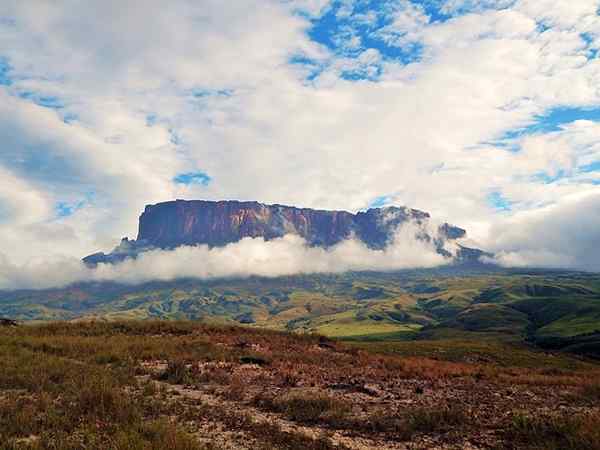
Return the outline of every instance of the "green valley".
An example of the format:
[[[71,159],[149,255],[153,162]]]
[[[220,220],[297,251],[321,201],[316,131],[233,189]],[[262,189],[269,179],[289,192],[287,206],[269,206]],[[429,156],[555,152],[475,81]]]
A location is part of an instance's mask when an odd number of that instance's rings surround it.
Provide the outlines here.
[[[368,341],[478,340],[491,338],[504,342],[531,343],[554,349],[563,349],[598,356],[600,337],[600,276],[585,273],[537,271],[520,272],[505,270],[465,273],[437,269],[389,273],[365,272],[336,275],[309,275],[275,278],[228,279],[205,281],[189,279],[132,286],[104,283],[89,283],[54,290],[3,292],[0,296],[0,315],[23,321],[161,319],[188,319],[209,323],[231,324],[304,333],[316,333],[343,340]]]

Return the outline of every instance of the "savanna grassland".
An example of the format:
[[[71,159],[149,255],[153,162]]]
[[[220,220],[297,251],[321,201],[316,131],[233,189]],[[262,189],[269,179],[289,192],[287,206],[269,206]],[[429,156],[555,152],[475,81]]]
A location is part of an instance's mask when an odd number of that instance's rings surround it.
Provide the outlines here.
[[[543,348],[600,357],[600,275],[586,273],[537,271],[519,272],[491,267],[471,269],[449,268],[389,273],[363,272],[358,273],[301,275],[288,277],[203,280],[189,279],[133,285],[122,285],[111,283],[86,283],[59,289],[0,292],[0,316],[27,322],[62,320],[138,320],[157,319],[190,320],[213,324],[246,325],[264,329],[325,335],[332,338],[361,342],[439,340],[485,341],[489,340],[532,343]]]
[[[0,327],[0,449],[376,449],[528,449],[583,450],[600,448],[600,366],[592,360],[541,350],[525,344],[499,340],[422,339],[418,341],[341,342],[311,334],[301,334],[235,326],[211,325],[187,321],[95,321]]]

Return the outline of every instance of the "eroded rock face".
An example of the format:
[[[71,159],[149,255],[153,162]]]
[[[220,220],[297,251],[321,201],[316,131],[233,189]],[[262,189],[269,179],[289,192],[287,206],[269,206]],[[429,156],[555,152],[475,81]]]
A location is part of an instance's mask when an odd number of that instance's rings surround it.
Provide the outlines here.
[[[158,248],[170,248],[182,245],[208,244],[210,246],[221,246],[248,237],[263,237],[268,240],[292,233],[299,235],[314,245],[330,246],[348,237],[353,229],[355,216],[345,211],[321,211],[309,209],[302,209],[278,205],[266,205],[255,202],[222,201],[218,202],[202,201],[178,201],[148,205],[140,218],[139,226],[138,241],[144,241]]]
[[[429,214],[418,210],[401,207],[376,208],[355,214],[345,211],[318,210],[280,205],[267,205],[256,202],[185,200],[178,200],[146,206],[140,218],[137,240],[133,241],[124,238],[120,245],[109,254],[96,253],[83,259],[87,264],[94,265],[103,262],[113,263],[151,249],[171,249],[179,246],[204,244],[213,247],[219,247],[249,237],[260,237],[269,240],[289,234],[299,235],[313,246],[329,247],[351,237],[359,239],[372,249],[383,249],[392,239],[399,226],[409,221],[421,225],[430,219]],[[463,229],[447,224],[443,224],[432,237],[424,231],[418,238],[433,242],[440,253],[449,256],[443,247],[446,241],[462,238],[467,233]],[[477,259],[481,254],[478,249],[464,254]]]

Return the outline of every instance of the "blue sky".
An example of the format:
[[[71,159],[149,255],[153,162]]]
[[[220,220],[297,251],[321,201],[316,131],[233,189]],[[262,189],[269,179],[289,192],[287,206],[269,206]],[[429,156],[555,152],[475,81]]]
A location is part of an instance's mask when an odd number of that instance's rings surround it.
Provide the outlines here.
[[[571,123],[579,120],[583,120],[596,122],[600,122],[600,108],[592,107],[588,108],[564,106],[550,109],[539,115],[535,116],[532,123],[522,128],[518,128],[507,132],[504,137],[506,139],[513,139],[524,135],[538,133],[543,133],[559,131],[563,125]]]
[[[5,58],[0,58],[0,85],[10,85],[11,81],[9,76],[10,66]]]
[[[67,0],[49,3],[44,14],[22,2],[0,3],[0,137],[5,150],[0,153],[0,246],[10,259],[22,263],[39,254],[80,255],[111,247],[122,235],[135,235],[138,216],[146,204],[178,198],[237,199],[356,211],[371,207],[403,205],[429,211],[433,217],[460,225],[483,247],[506,254],[511,262],[538,264],[546,258],[568,264],[586,259],[586,243],[547,239],[551,248],[540,248],[530,229],[540,218],[555,217],[546,227],[560,236],[573,224],[563,223],[560,213],[597,198],[600,180],[600,21],[598,0],[384,0],[240,0],[235,2],[174,0],[167,11],[159,0],[149,0],[141,10],[132,2],[94,2],[93,13],[74,15]],[[25,252],[14,243],[20,241],[33,242]]]
[[[174,177],[173,181],[178,184],[188,185],[192,185],[194,184],[206,186],[212,181],[211,177],[205,173],[201,171],[194,172],[182,173]]]

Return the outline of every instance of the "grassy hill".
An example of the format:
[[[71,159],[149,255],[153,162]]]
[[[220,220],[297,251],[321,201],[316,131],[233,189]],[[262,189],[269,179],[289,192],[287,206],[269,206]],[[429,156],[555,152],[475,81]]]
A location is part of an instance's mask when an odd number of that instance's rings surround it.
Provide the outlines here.
[[[532,343],[550,348],[566,348],[592,355],[600,355],[600,275],[560,272],[524,272],[502,271],[465,273],[423,270],[391,273],[350,273],[339,275],[310,275],[275,278],[255,278],[211,281],[185,280],[130,286],[107,283],[83,284],[61,289],[36,291],[0,292],[0,315],[25,321],[75,320],[92,318],[106,320],[186,319],[209,323],[233,324],[303,333],[315,333],[346,340],[380,340],[493,339]]]

